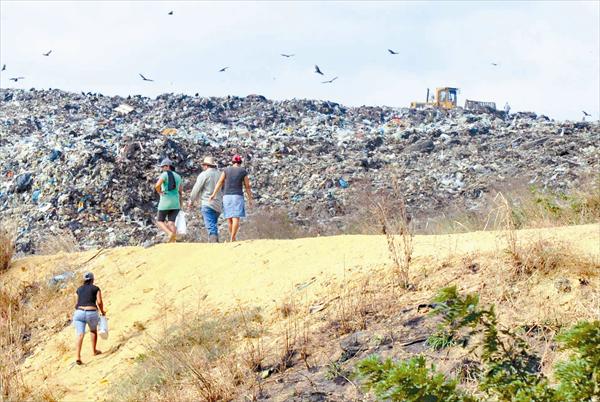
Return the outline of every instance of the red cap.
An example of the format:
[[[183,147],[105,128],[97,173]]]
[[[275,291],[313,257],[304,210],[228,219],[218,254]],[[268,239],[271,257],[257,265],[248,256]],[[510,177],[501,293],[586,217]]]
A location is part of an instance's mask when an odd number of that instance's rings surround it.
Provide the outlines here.
[[[234,163],[241,163],[242,161],[242,157],[239,155],[237,154],[233,156],[232,161]]]

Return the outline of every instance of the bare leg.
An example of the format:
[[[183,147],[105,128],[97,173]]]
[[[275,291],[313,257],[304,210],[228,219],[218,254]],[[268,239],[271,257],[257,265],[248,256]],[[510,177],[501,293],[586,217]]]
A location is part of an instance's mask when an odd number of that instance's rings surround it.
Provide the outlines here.
[[[240,224],[240,218],[232,218],[231,240],[231,242],[235,242],[236,240],[237,234],[239,230]]]
[[[156,223],[158,227],[170,237],[174,234],[173,233],[169,228],[165,222],[163,222],[157,221]]]
[[[90,331],[92,346],[94,355],[100,354],[100,350],[99,352],[96,347],[97,343],[97,331]]]
[[[169,230],[172,234],[170,235],[169,242],[175,242],[176,240],[176,236],[177,232],[176,227],[174,222],[169,221],[166,224]]]
[[[76,353],[77,357],[76,359],[77,361],[81,361],[81,351],[83,340],[85,334],[78,334],[76,341]]]
[[[233,223],[233,218],[228,218],[228,228],[230,236],[230,242],[232,237]]]

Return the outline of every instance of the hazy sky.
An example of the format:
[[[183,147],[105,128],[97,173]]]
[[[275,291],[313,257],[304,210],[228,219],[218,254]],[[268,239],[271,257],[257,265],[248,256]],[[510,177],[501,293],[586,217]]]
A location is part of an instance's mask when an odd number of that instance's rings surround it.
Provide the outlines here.
[[[0,0],[0,64],[8,65],[0,78],[1,87],[44,88],[99,92],[108,95],[141,94],[151,96],[169,92],[214,96],[260,94],[273,99],[307,98],[332,100],[348,105],[374,105],[407,106],[413,100],[424,100],[427,87],[455,86],[460,88],[459,105],[466,99],[495,101],[500,109],[508,101],[513,110],[531,110],[554,118],[580,120],[584,109],[598,120],[600,112],[600,2],[553,1],[547,2],[462,2],[286,1],[239,2],[227,1],[20,1]],[[314,63],[319,65],[326,77],[313,73]],[[137,73],[153,78],[154,82],[142,82]],[[27,77],[16,84],[8,79],[16,76]],[[340,77],[330,85],[320,82],[336,76]],[[283,58],[279,53],[293,53],[295,57]],[[388,48],[398,51],[399,55],[389,55]],[[217,71],[226,65],[231,68],[223,73]],[[49,58],[41,55],[51,49]]]

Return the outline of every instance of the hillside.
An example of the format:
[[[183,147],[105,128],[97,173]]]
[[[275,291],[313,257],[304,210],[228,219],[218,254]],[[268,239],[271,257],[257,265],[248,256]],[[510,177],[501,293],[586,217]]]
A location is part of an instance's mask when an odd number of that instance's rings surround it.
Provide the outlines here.
[[[266,367],[280,352],[281,335],[294,317],[294,341],[306,332],[304,347],[310,346],[308,362],[314,369],[308,371],[296,356],[289,368],[257,377],[263,391],[257,393],[256,384],[244,383],[235,398],[245,400],[252,395],[271,400],[347,400],[358,398],[358,390],[350,385],[338,385],[326,379],[328,363],[340,356],[339,337],[357,331],[351,324],[346,330],[339,326],[361,314],[353,307],[367,302],[356,298],[360,293],[348,289],[369,289],[371,312],[365,313],[365,330],[385,334],[404,327],[392,320],[423,316],[415,306],[427,302],[438,289],[449,284],[458,284],[460,291],[478,291],[485,303],[496,303],[503,323],[510,325],[561,326],[600,315],[598,274],[600,253],[600,225],[525,230],[517,233],[519,244],[534,254],[526,245],[543,244],[547,254],[558,249],[568,257],[549,267],[547,273],[541,269],[515,278],[506,257],[506,232],[485,232],[415,237],[411,281],[414,290],[390,290],[390,260],[385,236],[344,236],[283,240],[246,241],[232,244],[162,244],[149,248],[129,247],[97,250],[74,254],[28,257],[17,260],[8,271],[0,276],[0,290],[26,289],[21,313],[33,317],[26,345],[29,353],[17,366],[23,381],[37,397],[70,401],[120,399],[128,376],[141,376],[138,366],[185,318],[200,316],[225,321],[237,313],[259,311],[262,325],[267,328],[261,342]],[[111,330],[109,339],[98,341],[103,355],[91,357],[87,335],[83,350],[83,366],[74,365],[74,329],[69,324],[73,290],[78,283],[68,279],[59,283],[59,290],[48,290],[48,281],[55,275],[73,271],[78,279],[87,270],[93,271],[104,294]],[[242,339],[236,342],[239,348],[235,365],[241,365],[254,338]],[[389,349],[397,355],[410,351],[399,345],[416,335],[410,332],[395,339]],[[187,388],[180,384],[178,394],[185,401]],[[367,351],[343,363],[350,365]],[[580,258],[587,262],[579,267],[574,261]],[[345,302],[352,312],[343,316]],[[377,312],[385,308],[386,314],[378,318]],[[569,283],[568,290],[556,284]],[[548,355],[548,363],[555,356],[553,352]],[[229,336],[218,332],[217,337]]]
[[[221,167],[227,165],[234,153],[242,153],[251,178],[259,210],[281,209],[289,221],[313,234],[348,234],[350,217],[362,204],[355,201],[366,194],[400,187],[411,215],[434,217],[453,208],[470,213],[490,204],[487,198],[496,191],[522,186],[561,192],[579,188],[580,180],[598,171],[598,148],[599,122],[556,121],[534,113],[472,112],[461,108],[451,111],[382,107],[348,107],[328,101],[304,100],[271,101],[261,96],[211,98],[168,94],[153,99],[139,96],[113,97],[95,93],[71,93],[58,90],[26,90],[0,89],[0,218],[18,225],[17,251],[23,254],[40,253],[45,236],[71,237],[84,248],[148,245],[156,240],[157,231],[153,224],[157,197],[151,188],[158,172],[156,166],[161,158],[169,155],[184,178],[186,196],[200,170],[199,161],[208,153],[216,157]]]

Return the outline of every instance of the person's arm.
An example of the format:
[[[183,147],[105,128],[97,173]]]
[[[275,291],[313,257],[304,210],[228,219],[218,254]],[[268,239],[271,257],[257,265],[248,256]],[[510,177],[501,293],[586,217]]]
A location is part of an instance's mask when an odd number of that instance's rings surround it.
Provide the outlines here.
[[[180,202],[183,202],[183,183],[184,183],[183,179],[180,180],[179,189],[179,196]]]
[[[188,207],[192,207],[193,202],[195,202],[198,197],[198,195],[202,193],[206,180],[204,180],[205,175],[201,174],[200,174],[197,179],[193,187],[188,203]]]
[[[209,198],[211,201],[215,198],[218,193],[223,185],[226,177],[225,172],[223,172],[218,182],[217,183],[213,192]]]
[[[164,177],[161,175],[156,183],[154,187],[157,193],[159,194],[163,194],[162,187],[162,185],[164,181]]]
[[[253,200],[253,199],[250,182],[248,175],[247,174],[244,178],[244,185],[246,192],[249,206],[252,206]]]
[[[103,304],[103,301],[101,291],[102,290],[98,289],[97,298],[96,297],[97,302],[97,306],[101,313],[101,315],[106,315]]]

